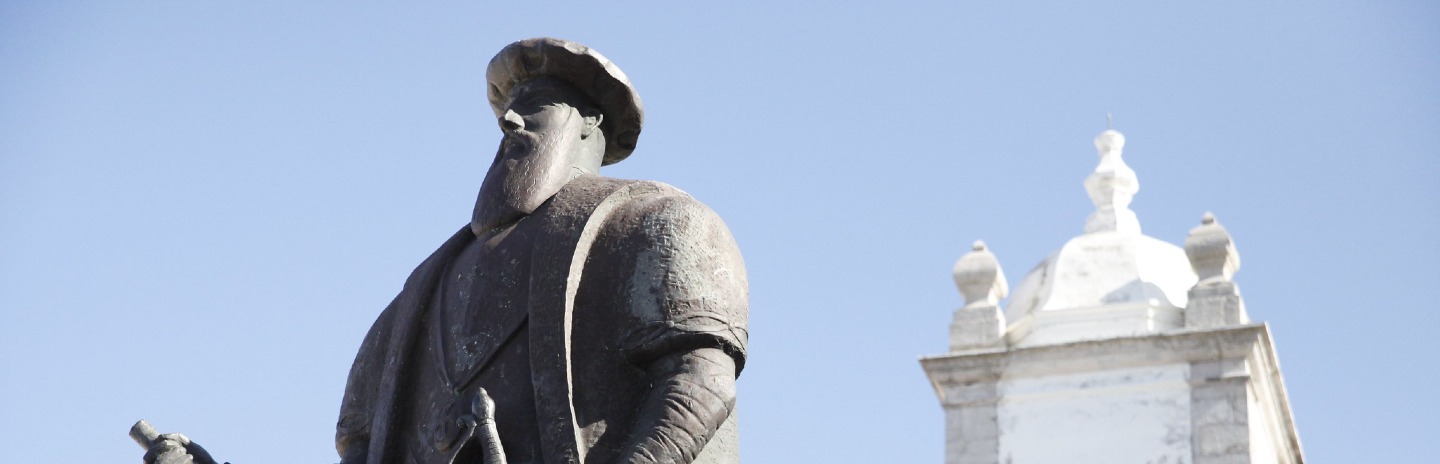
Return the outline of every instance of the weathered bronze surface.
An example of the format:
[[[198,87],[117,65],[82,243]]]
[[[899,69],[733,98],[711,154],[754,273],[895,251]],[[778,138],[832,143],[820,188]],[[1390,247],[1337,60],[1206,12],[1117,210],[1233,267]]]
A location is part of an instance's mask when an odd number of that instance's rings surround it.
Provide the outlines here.
[[[738,462],[734,383],[746,360],[748,296],[745,268],[729,230],[710,209],[678,189],[656,182],[611,179],[597,175],[601,165],[623,161],[635,148],[643,121],[643,105],[626,77],[612,62],[582,44],[542,37],[510,44],[492,59],[487,70],[488,96],[505,136],[479,192],[472,219],[418,267],[366,336],[350,372],[337,427],[336,445],[344,463],[637,463]],[[158,437],[146,462],[199,449],[179,435]]]

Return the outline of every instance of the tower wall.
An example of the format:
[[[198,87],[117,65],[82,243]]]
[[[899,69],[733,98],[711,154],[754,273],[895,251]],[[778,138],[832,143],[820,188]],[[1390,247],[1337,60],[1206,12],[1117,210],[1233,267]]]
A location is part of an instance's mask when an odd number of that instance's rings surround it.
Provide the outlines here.
[[[1181,329],[1139,337],[1125,337],[1025,348],[975,350],[921,359],[946,412],[946,462],[951,464],[1140,463],[1194,464],[1245,463],[1301,463],[1302,459],[1267,328],[1263,323],[1219,328]]]
[[[1182,363],[1167,363],[1158,365],[1119,368],[1003,380],[999,387],[999,462],[1028,463],[1084,462],[1108,463],[1185,462],[1190,455],[1190,404],[1189,365]]]

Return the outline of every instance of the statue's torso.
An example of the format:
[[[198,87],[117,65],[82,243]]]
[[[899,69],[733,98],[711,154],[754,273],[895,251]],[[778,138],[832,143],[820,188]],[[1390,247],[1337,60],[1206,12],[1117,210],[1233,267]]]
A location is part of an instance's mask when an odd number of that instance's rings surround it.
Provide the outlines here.
[[[530,256],[533,246],[528,225],[523,221],[504,232],[469,242],[445,268],[420,327],[416,350],[421,354],[404,380],[411,393],[401,395],[402,430],[414,430],[403,439],[407,456],[419,463],[448,463],[453,455],[456,463],[481,463],[477,436],[462,444],[466,428],[455,421],[472,412],[471,405],[478,389],[483,387],[496,402],[495,423],[510,464],[538,462],[540,456],[533,386],[531,380],[527,323]]]
[[[495,400],[498,433],[510,463],[541,462],[542,451],[554,461],[564,460],[565,448],[578,449],[583,462],[609,462],[621,456],[638,427],[636,414],[657,385],[647,370],[648,362],[679,350],[708,346],[732,352],[738,368],[744,361],[746,300],[744,269],[726,228],[708,208],[670,187],[651,183],[583,177],[500,239],[477,241],[467,228],[458,233],[420,266],[368,335],[351,373],[336,440],[345,456],[362,443],[369,455],[346,462],[447,462],[460,449],[456,463],[480,462],[478,442],[456,447],[463,430],[454,421],[468,413],[475,390],[484,387]],[[735,419],[732,415],[714,435],[695,463],[734,462],[737,456]],[[599,213],[594,208],[618,186],[628,187]],[[555,432],[570,422],[574,436]]]

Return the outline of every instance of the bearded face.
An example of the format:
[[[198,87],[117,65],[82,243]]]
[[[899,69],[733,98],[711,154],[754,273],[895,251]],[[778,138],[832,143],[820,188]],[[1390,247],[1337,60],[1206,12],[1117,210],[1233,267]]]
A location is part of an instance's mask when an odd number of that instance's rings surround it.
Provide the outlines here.
[[[516,95],[500,122],[504,137],[494,160],[482,184],[472,221],[472,229],[477,235],[514,222],[533,212],[572,179],[580,174],[597,170],[599,156],[603,156],[603,136],[599,135],[598,117],[584,117],[578,107],[585,105],[578,94],[562,83],[538,79],[514,90]],[[600,153],[595,153],[597,138]]]

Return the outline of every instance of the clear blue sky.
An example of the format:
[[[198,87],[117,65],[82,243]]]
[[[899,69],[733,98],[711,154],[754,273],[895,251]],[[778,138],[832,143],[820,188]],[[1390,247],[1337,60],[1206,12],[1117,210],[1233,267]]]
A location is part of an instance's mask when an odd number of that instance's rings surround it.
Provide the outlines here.
[[[596,47],[627,71],[647,104],[647,128],[632,159],[606,170],[611,176],[663,180],[690,192],[724,216],[746,256],[752,285],[751,358],[739,384],[745,462],[942,462],[942,410],[915,359],[945,351],[950,314],[961,302],[948,268],[979,237],[989,242],[1013,281],[1080,230],[1091,207],[1080,184],[1098,159],[1090,142],[1112,112],[1142,186],[1133,205],[1147,234],[1178,244],[1206,211],[1213,211],[1236,239],[1245,264],[1237,276],[1252,317],[1271,323],[1305,452],[1316,463],[1409,462],[1438,456],[1440,319],[1428,296],[1440,283],[1440,11],[1434,2],[943,2],[896,6],[771,2],[712,5],[629,2],[394,5],[380,2],[5,2],[0,4],[0,433],[0,462],[136,462],[142,453],[125,435],[132,421],[144,416],[164,431],[182,431],[236,464],[334,462],[333,427],[346,372],[363,333],[415,265],[465,221],[499,135],[482,90],[484,64],[507,42],[534,36],[562,36]]]

